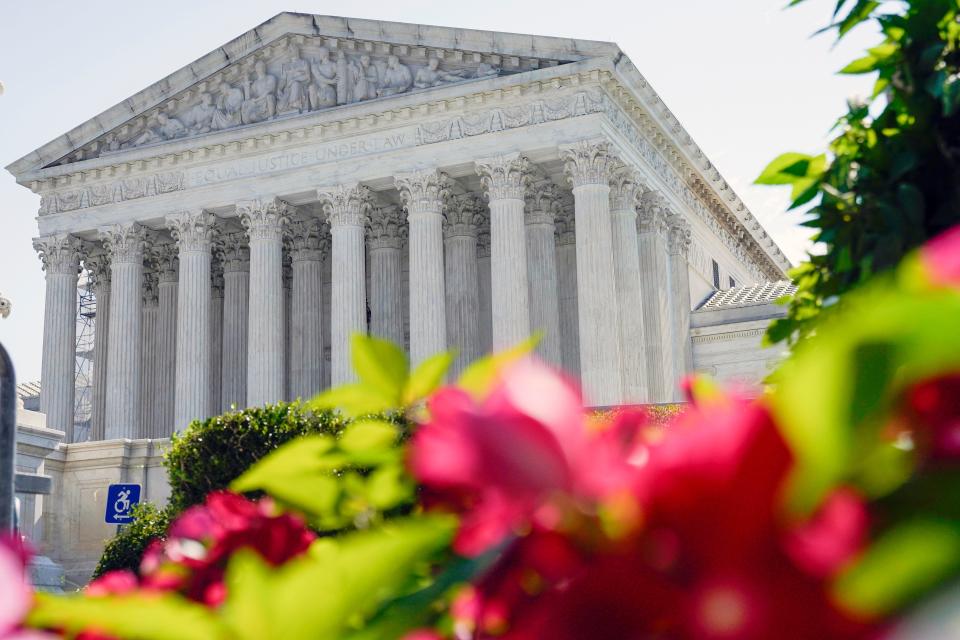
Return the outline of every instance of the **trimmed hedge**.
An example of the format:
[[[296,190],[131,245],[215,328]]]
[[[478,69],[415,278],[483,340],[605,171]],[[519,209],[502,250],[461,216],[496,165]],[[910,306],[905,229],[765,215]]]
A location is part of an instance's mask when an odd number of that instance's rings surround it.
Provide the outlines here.
[[[176,514],[193,505],[202,503],[207,493],[225,488],[255,462],[283,444],[301,435],[320,433],[339,435],[349,420],[330,411],[310,413],[299,403],[280,403],[228,413],[202,421],[194,421],[185,432],[173,436],[170,450],[166,453],[164,461],[171,490],[169,506]]]
[[[112,570],[130,569],[136,572],[139,568],[141,557],[151,541],[165,536],[171,517],[170,508],[160,508],[151,503],[141,503],[132,508],[133,521],[122,528],[120,532],[106,544],[104,551],[94,571],[93,577],[96,578]]]

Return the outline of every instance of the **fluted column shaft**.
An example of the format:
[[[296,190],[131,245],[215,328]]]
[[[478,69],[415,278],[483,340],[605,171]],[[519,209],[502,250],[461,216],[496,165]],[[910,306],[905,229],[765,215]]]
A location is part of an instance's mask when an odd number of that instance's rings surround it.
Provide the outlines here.
[[[409,285],[410,359],[413,366],[446,349],[446,319],[444,273],[443,214],[444,200],[449,194],[449,181],[445,174],[435,171],[424,171],[395,177],[395,182],[406,208],[409,227]]]
[[[224,274],[224,308],[222,349],[221,410],[226,412],[233,405],[240,409],[246,407],[249,304],[250,279],[249,274],[249,253],[245,238],[238,233],[224,239],[222,258]]]
[[[576,248],[572,229],[568,237],[563,234],[558,234],[557,259],[560,333],[562,337],[562,347],[561,351],[562,365],[565,371],[572,376],[579,379],[580,373],[579,320],[577,297],[577,275]]]
[[[689,275],[689,270],[687,257],[691,240],[690,226],[679,214],[675,214],[670,221],[670,227],[668,239],[669,253],[668,261],[670,274],[671,326],[673,333],[671,344],[672,349],[673,377],[672,400],[681,401],[683,396],[679,382],[693,370],[692,345],[690,335],[690,319],[691,309]]]
[[[290,395],[294,398],[310,399],[323,388],[323,369],[324,351],[322,327],[323,290],[322,275],[323,257],[329,245],[326,235],[326,230],[317,218],[294,224],[291,235],[292,276],[291,327],[291,384]]]
[[[280,401],[284,398],[284,340],[283,321],[285,305],[282,272],[282,229],[289,216],[288,204],[278,201],[249,201],[238,204],[238,211],[249,236],[250,272],[247,374],[247,406],[259,406]]]
[[[331,386],[339,386],[355,380],[350,353],[350,340],[353,333],[366,334],[366,292],[364,234],[365,219],[370,209],[370,194],[368,188],[358,185],[342,185],[330,190],[320,191],[318,194],[327,214],[331,231],[332,276],[331,290]]]
[[[155,398],[156,380],[157,334],[156,330],[158,315],[157,285],[155,275],[151,279],[151,274],[144,273],[144,289],[142,313],[141,354],[141,394],[140,421],[138,437],[149,438],[154,437],[154,428],[153,421],[155,413],[154,402]]]
[[[79,243],[76,238],[66,235],[55,235],[34,240],[34,247],[39,251],[46,273],[43,344],[41,371],[43,388],[41,394],[41,411],[47,414],[47,427],[63,431],[68,443],[73,441],[75,386],[74,376],[76,343],[77,284],[79,267]]]
[[[102,231],[111,259],[111,299],[107,372],[107,404],[105,428],[105,439],[138,438],[140,417],[140,391],[141,379],[140,356],[142,321],[142,294],[144,235],[144,229],[135,222],[111,227]]]
[[[645,351],[649,398],[650,402],[669,402],[673,397],[673,371],[670,346],[672,339],[670,320],[669,284],[670,280],[667,245],[667,220],[670,215],[663,197],[655,192],[648,192],[642,197],[638,221],[638,249],[640,264],[641,288]]]
[[[104,432],[106,405],[106,381],[108,349],[110,296],[110,260],[105,250],[98,248],[95,253],[84,258],[85,266],[89,272],[90,282],[96,302],[96,312],[94,323],[93,384],[92,393],[91,424],[89,441],[104,440]]]
[[[622,365],[623,401],[629,403],[642,403],[651,400],[647,384],[640,272],[637,236],[637,214],[636,209],[640,186],[639,177],[630,169],[622,167],[615,172],[611,185],[612,234],[616,292],[620,310],[619,319]]]
[[[479,316],[479,342],[481,355],[491,352],[493,348],[492,332],[491,268],[489,209],[481,211],[482,220],[478,223],[477,246],[478,294]]]
[[[213,416],[221,413],[222,397],[222,365],[223,343],[224,295],[224,284],[222,270],[222,265],[214,265],[214,271],[212,280],[210,326],[210,366],[211,370],[208,382],[210,387],[209,396],[210,404],[207,415]]]
[[[525,230],[531,331],[543,333],[536,351],[541,359],[554,366],[560,366],[562,361],[558,292],[558,279],[556,259],[555,226],[554,221],[559,195],[552,183],[537,185],[527,203]]]
[[[367,240],[370,264],[370,330],[371,334],[390,341],[402,347],[404,340],[403,318],[402,243],[406,231],[401,212],[395,207],[383,207],[372,210],[367,231]]]
[[[175,243],[165,243],[156,246],[153,253],[154,263],[159,276],[158,289],[158,313],[156,325],[156,350],[155,397],[151,401],[154,406],[152,425],[152,437],[159,438],[169,437],[174,430],[177,324],[178,290],[177,255]]]
[[[477,252],[477,225],[483,221],[481,213],[482,205],[473,193],[456,198],[446,212],[445,241],[445,260],[447,340],[450,347],[457,350],[457,356],[451,367],[451,377],[456,379],[468,365],[482,355],[480,339],[480,321],[479,278]]]
[[[616,295],[610,208],[609,170],[612,160],[606,143],[582,143],[561,150],[568,175],[572,183],[575,203],[580,357],[581,378],[586,401],[592,405],[606,406],[619,403],[622,399],[622,386],[618,305]]]
[[[523,156],[510,155],[476,161],[476,168],[488,197],[490,216],[492,335],[493,350],[501,350],[515,345],[530,337],[530,322],[525,231],[524,226],[524,200],[528,179],[529,162]]]

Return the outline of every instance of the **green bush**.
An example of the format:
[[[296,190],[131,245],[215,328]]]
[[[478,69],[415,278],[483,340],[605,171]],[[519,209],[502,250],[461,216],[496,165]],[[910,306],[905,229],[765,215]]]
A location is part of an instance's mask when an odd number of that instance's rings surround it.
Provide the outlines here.
[[[144,551],[152,540],[164,537],[172,516],[169,508],[160,508],[151,503],[141,503],[132,508],[133,519],[130,524],[124,526],[118,534],[108,542],[94,572],[93,577],[98,577],[109,571],[127,569],[137,571]]]
[[[193,505],[201,503],[209,492],[225,488],[257,461],[283,444],[301,435],[320,433],[339,435],[348,421],[339,415],[329,411],[311,412],[298,403],[280,403],[228,413],[202,421],[195,421],[181,434],[175,434],[164,461],[171,490],[168,507],[176,514]]]

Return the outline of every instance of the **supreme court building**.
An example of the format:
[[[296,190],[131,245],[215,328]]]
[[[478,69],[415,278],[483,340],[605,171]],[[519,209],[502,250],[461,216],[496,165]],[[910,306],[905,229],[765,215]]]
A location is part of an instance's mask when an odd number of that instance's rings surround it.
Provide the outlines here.
[[[83,269],[96,298],[91,441],[157,439],[224,410],[302,397],[351,380],[350,335],[369,332],[404,345],[414,365],[442,349],[458,349],[453,376],[471,360],[543,331],[538,355],[580,379],[590,405],[675,401],[678,379],[697,368],[722,374],[724,355],[709,346],[748,338],[753,355],[769,314],[734,318],[710,298],[722,289],[759,301],[790,263],[624,53],[612,43],[289,13],[282,13],[7,166],[19,183],[41,196],[36,244],[46,276],[41,405],[48,425],[73,442],[75,322],[78,276]],[[717,319],[698,323],[696,310],[704,305]]]

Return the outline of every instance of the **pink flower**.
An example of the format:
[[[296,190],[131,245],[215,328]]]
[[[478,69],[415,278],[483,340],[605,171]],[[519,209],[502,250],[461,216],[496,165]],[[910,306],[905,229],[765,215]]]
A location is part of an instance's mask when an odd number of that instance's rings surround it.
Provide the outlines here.
[[[529,359],[507,369],[490,395],[480,403],[458,388],[444,388],[435,394],[429,404],[430,420],[415,433],[409,462],[414,475],[425,487],[427,504],[440,503],[462,512],[461,527],[453,548],[464,555],[476,555],[501,541],[509,532],[522,529],[541,508],[556,496],[591,501],[603,498],[628,484],[636,470],[632,456],[636,432],[645,421],[633,413],[606,431],[591,434],[579,392],[573,384],[550,369]]]
[[[53,640],[55,636],[39,631],[22,628],[23,622],[32,605],[33,592],[28,579],[26,567],[31,553],[19,538],[0,534],[0,640]]]
[[[920,258],[927,276],[933,284],[941,286],[960,287],[960,224],[943,233],[925,244],[920,251]]]
[[[951,373],[923,381],[912,386],[905,394],[905,404],[909,422],[914,426],[914,436],[928,453],[935,458],[954,460],[960,459],[960,373]]]

